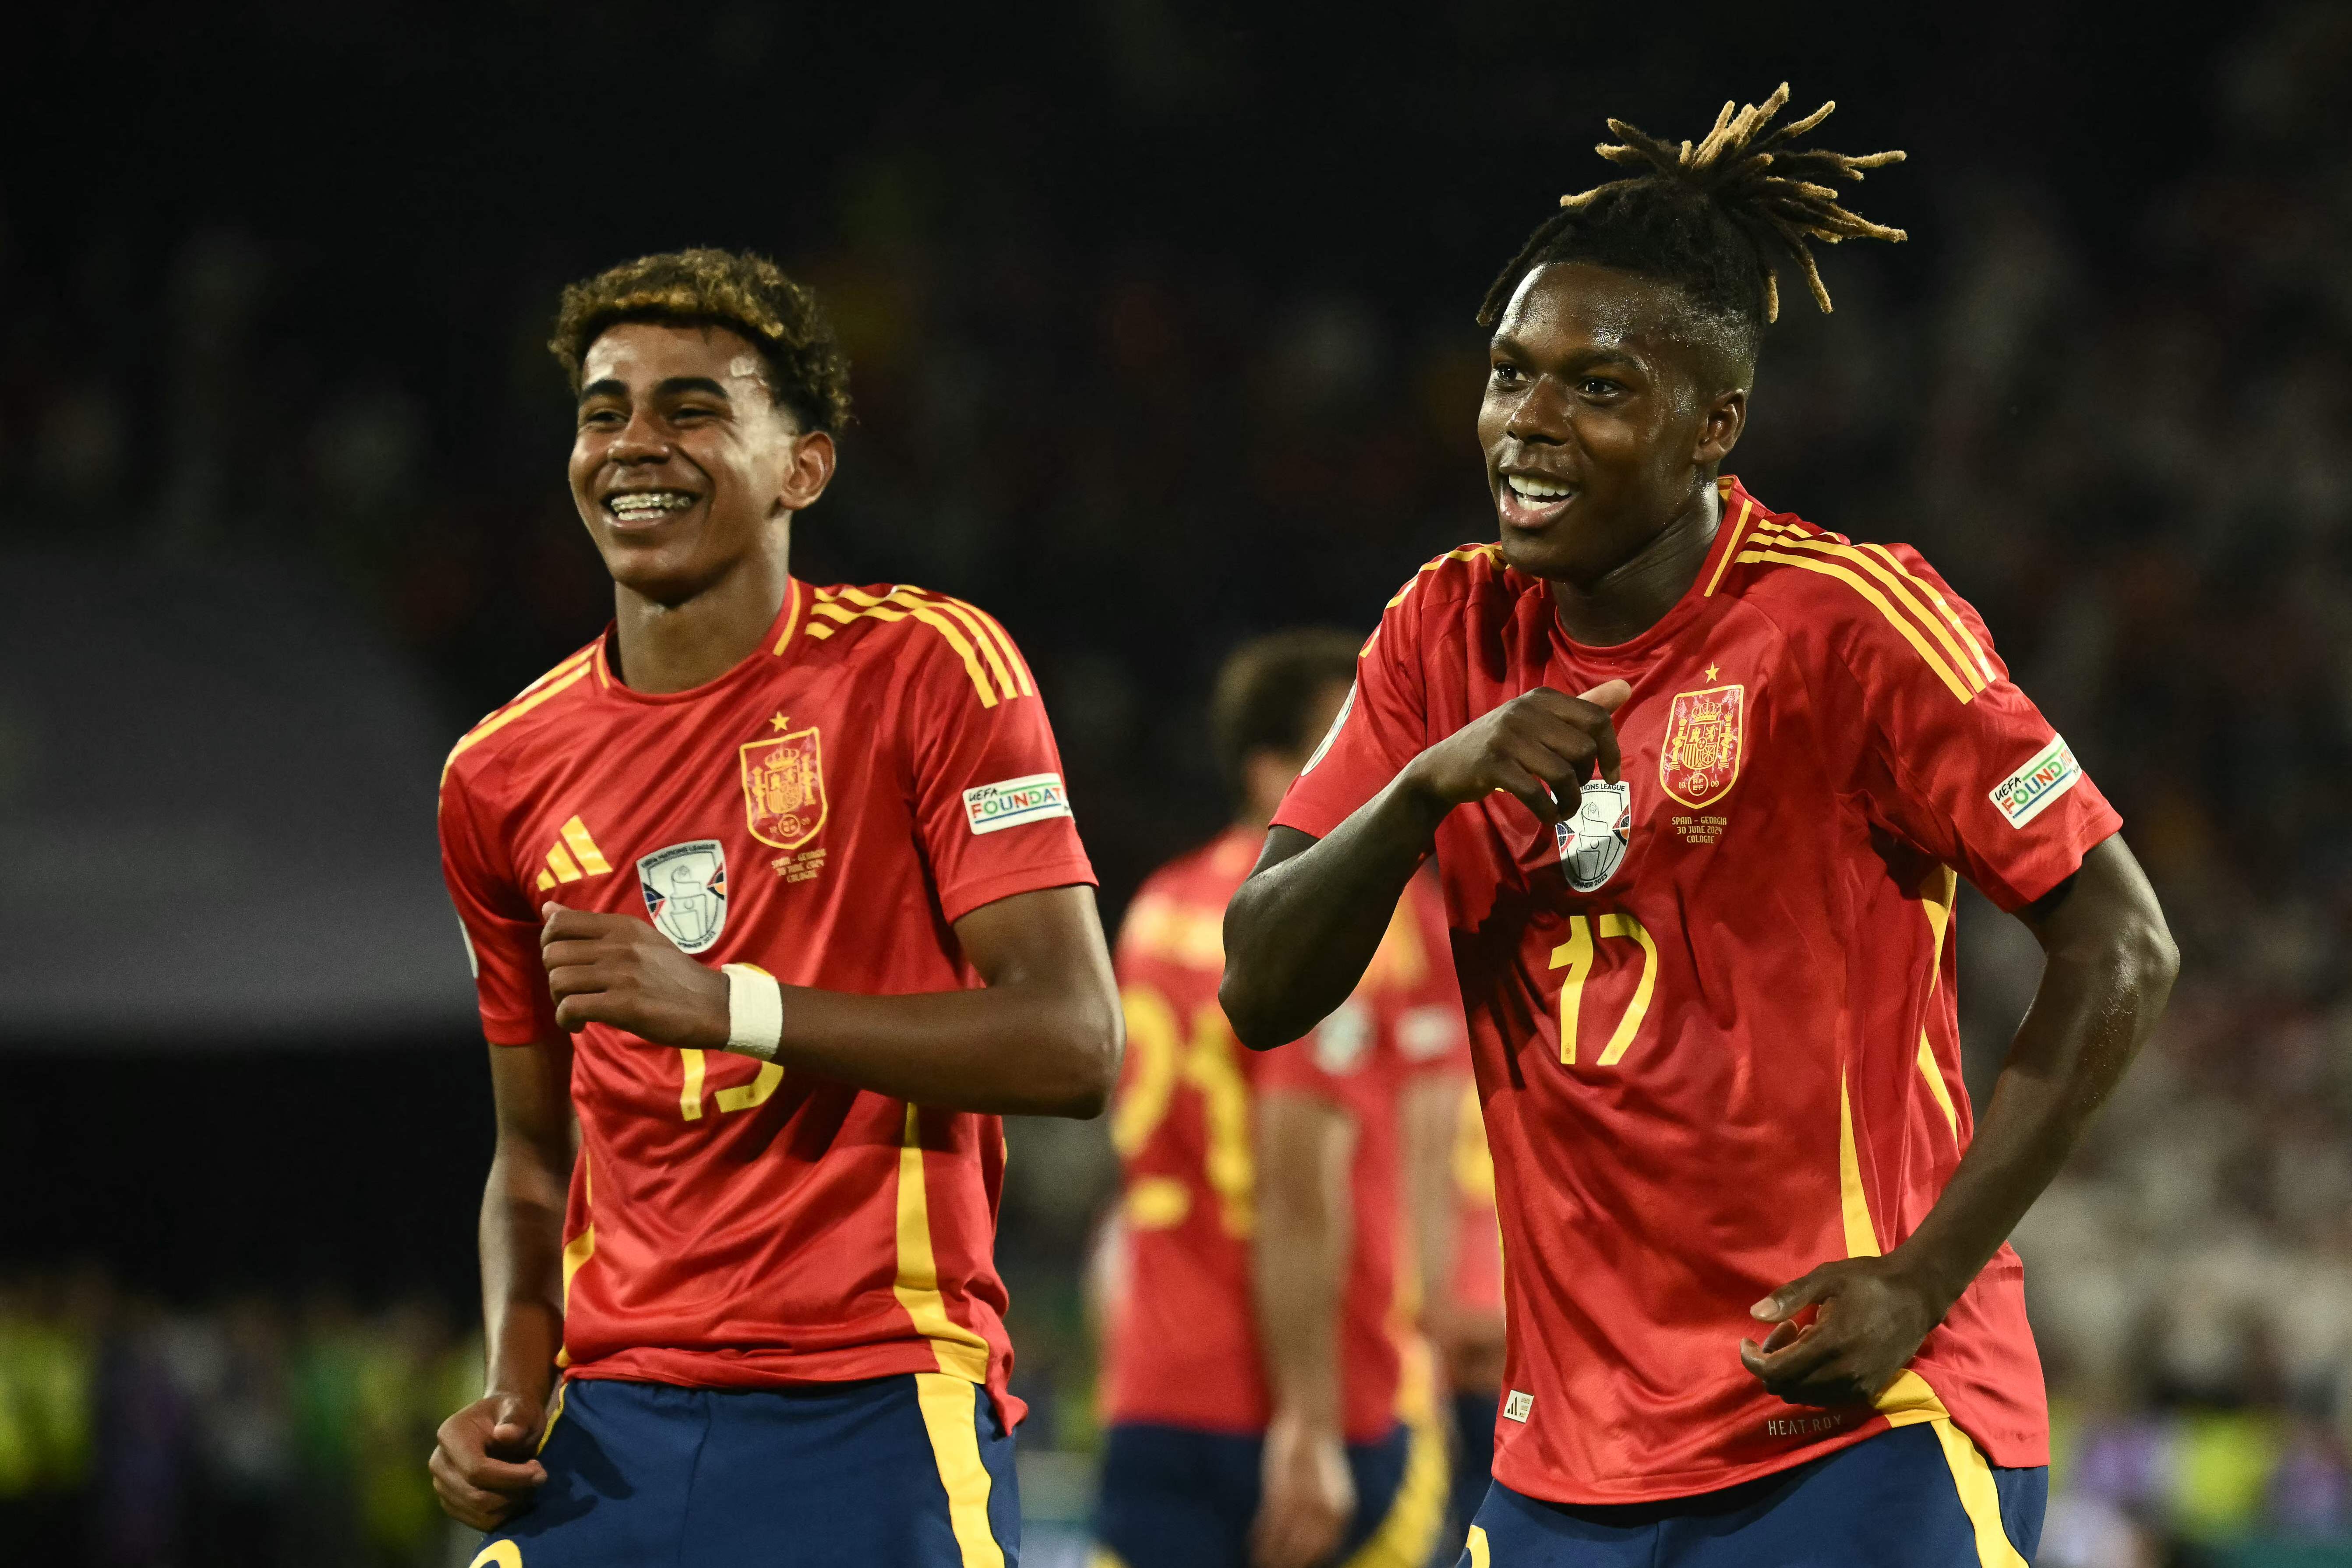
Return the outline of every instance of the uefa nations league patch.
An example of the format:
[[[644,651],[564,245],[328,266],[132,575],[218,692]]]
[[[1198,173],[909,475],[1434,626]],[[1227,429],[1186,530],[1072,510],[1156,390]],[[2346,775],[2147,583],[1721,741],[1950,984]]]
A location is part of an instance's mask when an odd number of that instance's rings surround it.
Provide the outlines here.
[[[1989,793],[1989,798],[2012,828],[2021,828],[2074,786],[2083,778],[2082,769],[2062,736],[2053,735],[2049,743],[2014,773],[2000,782]]]
[[[1612,784],[1597,776],[1583,784],[1578,810],[1553,825],[1559,856],[1569,884],[1578,891],[1592,891],[1605,883],[1622,863],[1629,845],[1632,822],[1630,780]]]
[[[685,952],[697,955],[713,946],[722,931],[726,916],[727,889],[723,847],[719,840],[698,840],[667,847],[637,860],[640,886],[653,925]]]

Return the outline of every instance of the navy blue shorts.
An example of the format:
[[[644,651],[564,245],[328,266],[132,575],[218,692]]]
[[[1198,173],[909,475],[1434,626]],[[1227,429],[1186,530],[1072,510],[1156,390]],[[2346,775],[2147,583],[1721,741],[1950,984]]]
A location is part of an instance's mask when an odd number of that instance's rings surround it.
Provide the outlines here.
[[[1499,1394],[1490,1392],[1455,1392],[1452,1400],[1454,1433],[1453,1470],[1446,1534],[1454,1542],[1462,1541],[1489,1487]]]
[[[1261,1497],[1262,1437],[1124,1422],[1108,1430],[1100,1476],[1096,1517],[1097,1568],[1250,1568],[1249,1535]],[[1347,1447],[1359,1505],[1336,1562],[1355,1568],[1423,1568],[1438,1539],[1446,1496],[1445,1436],[1433,1424],[1400,1425],[1379,1441]]]
[[[884,1563],[921,1568],[1010,1568],[1018,1563],[1018,1507],[1011,1433],[1000,1426],[986,1389],[942,1373],[915,1373],[844,1384],[779,1390],[714,1390],[606,1380],[569,1380],[540,1457],[550,1477],[528,1510],[486,1539],[472,1568],[865,1568]]]
[[[1533,1500],[1496,1482],[1480,1509],[1457,1568],[2025,1568],[2038,1547],[2047,1494],[2047,1469],[1992,1468],[1948,1420],[1896,1427],[1794,1469],[1723,1490],[1654,1503],[1602,1506],[1559,1505]]]

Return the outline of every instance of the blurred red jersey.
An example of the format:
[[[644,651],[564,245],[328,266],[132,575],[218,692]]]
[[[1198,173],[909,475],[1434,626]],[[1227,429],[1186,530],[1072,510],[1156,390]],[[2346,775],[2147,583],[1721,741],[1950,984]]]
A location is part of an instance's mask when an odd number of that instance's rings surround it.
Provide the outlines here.
[[[1255,860],[1262,839],[1236,829],[1158,871],[1138,890],[1115,952],[1128,1026],[1128,1050],[1113,1110],[1112,1138],[1123,1162],[1126,1261],[1108,1342],[1107,1419],[1244,1434],[1263,1431],[1271,1415],[1252,1295],[1255,1169],[1252,1099],[1271,1089],[1313,1095],[1347,1110],[1355,1121],[1352,1237],[1340,1323],[1344,1436],[1349,1443],[1373,1442],[1395,1426],[1410,1305],[1400,1300],[1399,1092],[1409,1074],[1466,1071],[1466,1042],[1438,895],[1424,878],[1411,884],[1366,974],[1352,996],[1294,1048],[1261,1055],[1238,1046],[1218,1005],[1223,908]]]
[[[1570,641],[1544,582],[1505,568],[1496,545],[1466,547],[1432,563],[1395,597],[1360,658],[1355,693],[1275,820],[1325,836],[1431,743],[1539,685],[1575,694],[1618,677],[1633,688],[1616,717],[1622,783],[1593,782],[1555,832],[1501,794],[1450,813],[1436,843],[1503,1216],[1509,1352],[1495,1473],[1507,1486],[1544,1500],[1603,1504],[1696,1494],[1789,1468],[1895,1425],[1948,1417],[2001,1467],[2047,1463],[2047,1412],[2015,1254],[2004,1246],[1872,1413],[1790,1407],[1766,1393],[1737,1359],[1752,1302],[1825,1260],[1878,1253],[1908,1237],[1944,1188],[1972,1131],[1960,1071],[1949,927],[1958,873],[2011,910],[2056,888],[2120,820],[1997,658],[1980,619],[1908,547],[1860,545],[1765,508],[1727,478],[1718,537],[1685,598],[1641,637],[1606,648]]]
[[[645,919],[704,963],[754,963],[788,984],[877,995],[977,987],[951,922],[996,899],[1094,879],[1071,820],[1055,745],[1028,669],[1000,625],[969,605],[911,587],[818,588],[795,581],[762,648],[712,683],[678,694],[641,694],[614,678],[604,637],[560,665],[460,741],[444,774],[439,816],[446,873],[474,960],[484,1028],[492,1044],[520,1046],[557,1037],[539,938],[543,901]],[[576,1035],[571,1090],[583,1134],[565,1227],[565,1358],[571,1375],[719,1387],[821,1383],[937,1370],[990,1386],[1011,1421],[1004,1291],[991,1258],[1005,1146],[997,1117],[922,1108],[732,1054],[660,1047],[604,1025]]]
[[[1474,1083],[1464,1086],[1463,1112],[1453,1157],[1458,1222],[1451,1283],[1454,1301],[1463,1308],[1495,1312],[1503,1305],[1502,1269],[1494,1164],[1486,1139],[1481,1105]]]

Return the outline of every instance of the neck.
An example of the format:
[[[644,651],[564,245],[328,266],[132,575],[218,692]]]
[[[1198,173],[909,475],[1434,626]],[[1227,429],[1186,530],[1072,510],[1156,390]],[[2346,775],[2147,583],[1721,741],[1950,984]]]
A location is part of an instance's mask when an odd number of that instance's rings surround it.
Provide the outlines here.
[[[653,695],[688,690],[719,678],[761,647],[790,592],[788,530],[779,526],[774,548],[747,556],[716,582],[676,604],[664,604],[619,583],[615,584],[616,676],[634,690]]]
[[[1630,641],[1658,623],[1691,587],[1715,538],[1720,522],[1721,500],[1713,479],[1704,479],[1680,510],[1632,556],[1587,583],[1555,578],[1549,581],[1560,624],[1571,639],[1589,646],[1605,647]]]

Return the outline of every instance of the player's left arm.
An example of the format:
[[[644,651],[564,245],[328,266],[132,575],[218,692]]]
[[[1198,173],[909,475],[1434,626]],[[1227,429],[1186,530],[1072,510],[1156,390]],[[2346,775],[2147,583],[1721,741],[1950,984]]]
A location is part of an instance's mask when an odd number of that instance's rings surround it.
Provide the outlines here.
[[[977,907],[953,922],[958,940],[986,984],[981,989],[899,995],[868,995],[782,985],[782,1029],[772,1060],[784,1067],[937,1109],[1092,1118],[1105,1106],[1123,1042],[1121,1013],[1092,888],[1080,885],[1023,892]],[[560,1026],[572,1033],[593,1022],[613,1026],[657,1045],[724,1051],[730,1041],[729,980],[680,951],[644,920],[572,910],[551,902],[544,907],[543,953]]]
[[[1883,615],[1861,612],[1835,628],[1834,661],[1821,660],[1818,687],[1833,735],[1867,737],[1851,754],[1851,783],[1880,823],[1961,872],[1996,903],[2019,914],[2045,950],[2045,971],[1969,1147],[1927,1216],[1885,1256],[1829,1262],[1757,1303],[1754,1317],[1775,1325],[1761,1345],[1742,1342],[1741,1359],[1771,1392],[1792,1403],[1832,1406],[1874,1399],[1893,1381],[2051,1181],[2163,1013],[2179,958],[2154,890],[2116,830],[2120,820],[2040,711],[2009,679],[1979,616],[1914,552],[1897,545],[1879,553],[1905,604]]]
[[[1777,1324],[1761,1347],[1742,1342],[1742,1361],[1773,1393],[1794,1404],[1831,1405],[1870,1400],[1890,1384],[2055,1174],[2161,1015],[2177,971],[2178,955],[2153,889],[2119,835],[2093,847],[2072,879],[2021,914],[2045,950],[2045,969],[2032,1006],[2017,1032],[1973,1141],[1941,1196],[1913,1235],[1885,1257],[1831,1262],[1769,1296],[1753,1310],[1758,1319]],[[1791,1321],[1809,1306],[1821,1309],[1809,1331]]]

